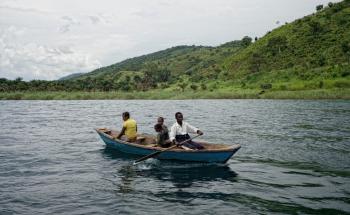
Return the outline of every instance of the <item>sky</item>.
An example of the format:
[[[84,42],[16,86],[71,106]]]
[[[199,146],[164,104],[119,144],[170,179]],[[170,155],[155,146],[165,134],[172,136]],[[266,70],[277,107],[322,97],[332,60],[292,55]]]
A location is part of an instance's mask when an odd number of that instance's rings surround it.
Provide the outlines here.
[[[317,5],[321,4],[326,5],[330,0],[126,0],[0,0],[0,78],[14,79],[20,77],[27,81],[35,79],[46,80],[55,80],[67,75],[80,72],[89,72],[97,68],[113,64],[129,58],[151,53],[179,45],[195,45],[216,46],[231,41],[241,39],[245,36],[256,37],[261,37],[271,30],[283,24],[313,13]]]

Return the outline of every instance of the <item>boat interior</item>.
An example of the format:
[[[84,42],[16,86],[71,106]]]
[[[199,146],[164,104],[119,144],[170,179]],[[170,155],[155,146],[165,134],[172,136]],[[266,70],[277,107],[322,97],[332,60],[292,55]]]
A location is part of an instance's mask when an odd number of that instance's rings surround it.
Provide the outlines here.
[[[162,149],[163,148],[157,146],[156,142],[155,137],[154,135],[144,134],[138,134],[135,142],[129,142],[133,144],[138,144],[143,146],[145,147],[158,148]],[[214,144],[201,141],[194,141],[204,146],[205,150],[215,151],[218,150],[231,150],[237,147],[239,147],[239,144],[232,145],[220,144]],[[95,129],[99,132],[101,132],[107,135],[112,139],[114,139],[118,136],[119,132],[119,131],[109,129],[105,128],[98,128],[100,129]],[[122,136],[121,139],[122,141],[127,142],[124,140],[126,140],[125,136]]]

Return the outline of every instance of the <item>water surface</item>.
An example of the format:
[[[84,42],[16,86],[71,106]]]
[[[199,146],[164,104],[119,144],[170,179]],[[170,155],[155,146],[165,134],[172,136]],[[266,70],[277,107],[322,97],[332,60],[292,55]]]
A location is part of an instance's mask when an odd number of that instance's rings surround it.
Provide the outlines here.
[[[0,101],[0,214],[180,214],[350,214],[350,101],[249,100],[190,100],[182,101],[117,100],[113,101]],[[138,124],[139,131],[145,133],[153,133],[153,126],[158,116],[164,116],[169,127],[174,121],[174,112],[182,111],[186,120],[204,131],[203,139],[215,143],[240,143],[242,147],[226,165],[210,165],[206,164],[151,160],[136,166],[131,165],[138,156],[129,156],[106,148],[92,128],[105,127],[120,129],[122,111],[129,111]]]

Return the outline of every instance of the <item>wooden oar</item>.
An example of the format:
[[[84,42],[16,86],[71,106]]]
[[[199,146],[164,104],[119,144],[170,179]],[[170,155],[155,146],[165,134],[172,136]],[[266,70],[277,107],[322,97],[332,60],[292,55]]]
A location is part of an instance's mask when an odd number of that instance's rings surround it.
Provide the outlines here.
[[[135,165],[143,161],[156,156],[163,152],[164,152],[177,147],[178,146],[180,146],[189,141],[200,136],[202,136],[200,135],[202,134],[198,135],[186,140],[175,145],[165,149],[161,151],[158,151],[143,157],[135,161],[134,161],[133,165]]]

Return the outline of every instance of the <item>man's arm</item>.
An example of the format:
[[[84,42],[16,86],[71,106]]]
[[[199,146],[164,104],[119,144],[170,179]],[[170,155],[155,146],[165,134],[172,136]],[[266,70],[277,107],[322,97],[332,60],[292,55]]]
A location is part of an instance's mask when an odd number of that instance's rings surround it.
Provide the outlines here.
[[[121,136],[124,135],[126,129],[124,126],[121,131],[117,137],[117,139],[120,139]]]
[[[187,124],[187,131],[191,133],[196,133],[200,135],[204,135],[202,134],[204,133],[197,128],[193,126],[188,123]]]
[[[157,133],[156,140],[156,144],[159,146],[161,146],[161,134],[159,133]]]
[[[177,126],[173,125],[170,130],[169,137],[170,141],[175,142],[176,128],[176,127]]]

